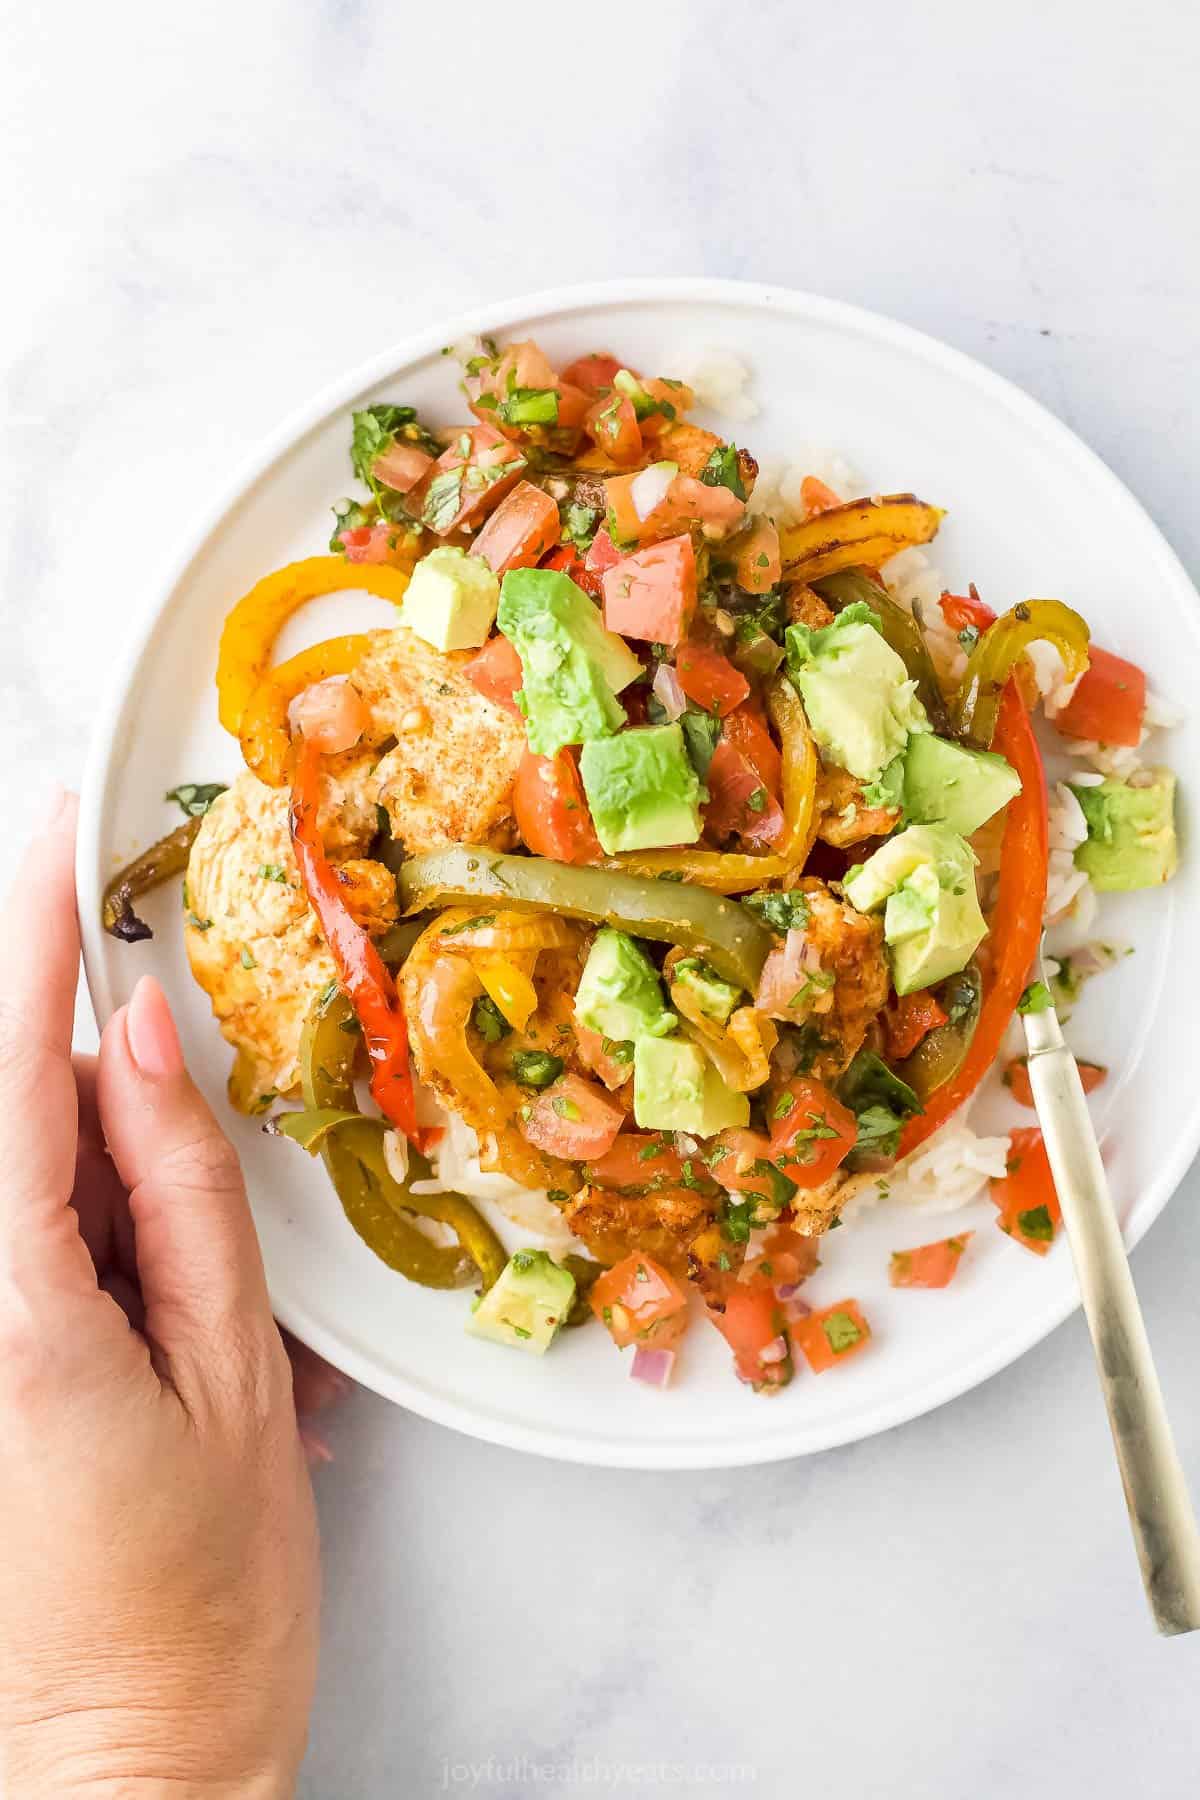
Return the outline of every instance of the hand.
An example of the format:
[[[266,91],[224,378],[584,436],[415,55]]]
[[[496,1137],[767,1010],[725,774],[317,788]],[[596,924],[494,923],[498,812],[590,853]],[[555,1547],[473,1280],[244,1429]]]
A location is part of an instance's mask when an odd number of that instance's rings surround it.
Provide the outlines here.
[[[70,1045],[79,950],[72,872],[75,803],[67,798],[27,855],[0,930],[0,1496],[0,1792],[15,1795],[290,1795],[303,1751],[316,1659],[318,1584],[314,1512],[287,1356],[273,1319],[236,1155],[187,1073],[163,991],[147,977],[103,1031],[98,1062],[72,1068]],[[329,1389],[309,1363],[296,1379]]]

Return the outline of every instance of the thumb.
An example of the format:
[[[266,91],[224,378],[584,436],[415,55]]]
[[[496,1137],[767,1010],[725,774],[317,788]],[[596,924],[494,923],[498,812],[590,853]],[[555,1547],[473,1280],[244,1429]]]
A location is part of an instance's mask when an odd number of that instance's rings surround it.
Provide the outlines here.
[[[248,1370],[279,1356],[279,1341],[271,1313],[260,1254],[236,1154],[186,1070],[179,1040],[164,992],[155,980],[143,976],[128,1003],[108,1022],[100,1043],[97,1097],[104,1133],[116,1167],[129,1192],[137,1268],[145,1309],[145,1333],[186,1402],[188,1387],[203,1389],[231,1359]]]

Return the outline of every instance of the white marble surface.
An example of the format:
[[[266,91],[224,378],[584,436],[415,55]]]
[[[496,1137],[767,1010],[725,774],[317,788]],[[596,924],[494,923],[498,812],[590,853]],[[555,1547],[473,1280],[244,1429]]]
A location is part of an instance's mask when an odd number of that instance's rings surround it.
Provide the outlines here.
[[[709,273],[791,282],[871,305],[947,338],[1027,386],[1085,436],[1145,500],[1194,571],[1200,570],[1196,196],[1200,27],[1192,9],[1096,7],[1093,0],[1014,0],[988,11],[949,0],[831,5],[662,0],[575,11],[537,1],[415,9],[378,0],[210,0],[202,7],[64,2],[50,13],[6,0],[2,16],[5,281],[0,289],[6,566],[0,675],[0,752],[8,786],[1,858],[9,875],[52,778],[77,781],[93,717],[131,607],[231,465],[308,390],[406,330],[474,301],[592,274]],[[425,1800],[448,1787],[525,1796],[740,1789],[765,1798],[834,1791],[850,1800],[1080,1800],[1144,1789],[1162,1800],[1196,1793],[1200,1641],[1156,1642],[1145,1617],[1083,1328],[1077,1320],[987,1387],[903,1431],[806,1463],[711,1476],[639,1477],[538,1464],[455,1437],[360,1393],[332,1426],[337,1463],[319,1476],[327,1575],[324,1669],[302,1794],[318,1800]],[[1136,1270],[1187,1463],[1200,1488],[1197,1172],[1136,1256]]]

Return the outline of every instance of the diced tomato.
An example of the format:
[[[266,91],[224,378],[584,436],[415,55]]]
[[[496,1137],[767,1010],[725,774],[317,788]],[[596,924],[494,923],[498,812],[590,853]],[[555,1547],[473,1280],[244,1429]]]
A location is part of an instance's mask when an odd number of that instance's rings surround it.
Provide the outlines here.
[[[1037,1128],[1019,1128],[1011,1133],[1006,1176],[990,1181],[991,1198],[999,1210],[998,1226],[1028,1249],[1039,1255],[1046,1255],[1061,1220],[1061,1210],[1041,1130]]]
[[[338,534],[347,562],[359,564],[383,564],[408,562],[407,546],[402,552],[400,545],[402,535],[393,523],[380,523],[375,525],[352,528]]]
[[[409,505],[422,524],[441,538],[484,519],[510,491],[525,471],[525,461],[501,433],[487,423],[463,429],[409,493]]]
[[[709,1310],[709,1317],[733,1350],[735,1369],[740,1379],[760,1390],[784,1387],[791,1379],[793,1370],[783,1311],[771,1283],[759,1276],[745,1281],[731,1278],[723,1282]]]
[[[824,512],[835,509],[844,504],[840,496],[830,487],[816,476],[809,475],[803,478],[800,493],[801,503],[806,517],[812,517]]]
[[[633,1253],[597,1278],[588,1299],[594,1315],[604,1324],[618,1347],[651,1343],[657,1348],[668,1348],[678,1342],[687,1326],[688,1293],[666,1269],[644,1254]]]
[[[397,437],[389,447],[374,460],[371,471],[374,480],[398,493],[407,494],[429,469],[434,459],[417,445]]]
[[[600,861],[602,852],[586,801],[577,765],[569,749],[563,748],[551,759],[526,749],[519,764],[513,792],[513,807],[518,828],[527,847],[533,854],[568,863],[590,863]]]
[[[637,508],[634,486],[648,470],[610,478],[607,484],[608,522],[611,535],[618,543],[636,546],[692,530],[709,540],[724,539],[739,527],[745,515],[745,504],[724,486],[708,486],[693,476],[675,473],[662,497],[643,519]],[[643,421],[643,432],[650,422]]]
[[[639,377],[642,389],[654,406],[654,410],[646,414],[641,423],[644,437],[657,437],[696,405],[694,390],[684,383],[663,377]]]
[[[590,353],[575,360],[562,371],[562,380],[575,386],[594,397],[601,395],[611,390],[614,376],[624,365],[609,353]]]
[[[464,665],[463,672],[484,696],[521,718],[520,709],[515,700],[515,694],[522,686],[523,672],[519,654],[509,639],[498,633],[472,658]]]
[[[519,1128],[527,1140],[548,1154],[569,1160],[587,1160],[600,1157],[611,1147],[625,1121],[625,1111],[598,1085],[572,1072],[560,1077],[533,1102],[527,1117],[519,1118]]]
[[[957,1272],[963,1252],[974,1233],[970,1231],[909,1250],[896,1251],[891,1254],[889,1266],[889,1283],[896,1288],[942,1288],[948,1285]]]
[[[722,734],[745,756],[772,797],[779,797],[782,785],[782,757],[761,711],[755,701],[751,700],[738,706],[723,718]]]
[[[883,1022],[888,1061],[900,1061],[912,1054],[930,1031],[946,1024],[948,1016],[931,990],[926,989],[893,998],[884,1011]]]
[[[615,563],[603,573],[604,623],[614,632],[645,641],[677,645],[686,634],[696,604],[697,586],[695,555],[690,535],[683,534],[637,551]]]
[[[756,1274],[771,1282],[777,1291],[800,1284],[812,1274],[820,1264],[819,1239],[801,1234],[788,1225],[776,1224],[763,1236],[756,1261],[750,1266]]]
[[[676,660],[676,672],[684,694],[704,710],[723,718],[750,695],[750,684],[744,675],[720,652],[700,644],[692,643],[681,647]]]
[[[540,567],[558,570],[564,573],[592,598],[598,602],[602,600],[602,589],[600,577],[589,568],[585,560],[581,558],[573,542],[559,546],[541,559]]]
[[[299,731],[325,755],[341,754],[359,742],[370,721],[370,716],[359,691],[346,676],[333,676],[314,683],[295,698],[288,709],[288,724],[293,733]]]
[[[997,615],[973,592],[967,597],[944,592],[941,597],[939,603],[945,621],[955,633],[970,629],[982,632],[994,623]]]
[[[748,1129],[730,1128],[721,1132],[705,1157],[710,1172],[728,1192],[764,1202],[766,1207],[778,1212],[791,1196],[791,1187],[773,1160],[771,1144],[767,1137]]]
[[[1096,740],[1114,746],[1137,746],[1141,740],[1146,703],[1146,675],[1137,665],[1095,646],[1089,648],[1090,663],[1066,706],[1055,715],[1053,722],[1060,733],[1076,739]]]
[[[768,592],[781,579],[781,556],[778,530],[771,520],[760,516],[754,518],[746,531],[739,536],[732,548],[736,583],[745,591],[758,595]]]
[[[557,504],[543,490],[526,481],[520,481],[487,520],[471,547],[472,553],[480,558],[499,576],[511,569],[535,566],[545,554],[559,545],[560,521]]]
[[[615,547],[606,527],[602,525],[597,531],[587,552],[585,562],[588,572],[598,577],[606,570],[621,560],[621,554]]]
[[[670,1137],[663,1134],[623,1131],[606,1153],[590,1164],[587,1173],[589,1180],[608,1188],[648,1189],[682,1184],[684,1177],[683,1162]]]
[[[848,1299],[794,1322],[789,1328],[793,1344],[804,1356],[813,1372],[819,1374],[848,1359],[866,1346],[871,1336],[870,1327],[856,1300]]]
[[[574,1027],[579,1058],[591,1072],[597,1075],[607,1089],[614,1091],[623,1086],[633,1075],[632,1048],[631,1044],[614,1044],[600,1033],[582,1025],[577,1020]],[[605,1045],[613,1045],[609,1050]],[[619,1050],[621,1055],[613,1054]]]
[[[771,844],[778,839],[784,823],[782,810],[747,757],[723,735],[716,744],[705,780],[709,798],[703,810],[706,832],[719,842],[731,835],[737,835],[753,843]]]
[[[795,1076],[789,1080],[770,1107],[770,1152],[772,1160],[796,1186],[805,1189],[821,1186],[838,1168],[857,1142],[857,1117],[821,1083],[809,1077]]]
[[[1004,1085],[1010,1089],[1015,1100],[1021,1105],[1033,1109],[1035,1104],[1033,1097],[1026,1058],[1022,1057],[1014,1060],[1006,1066],[1003,1077]],[[1080,1060],[1077,1064],[1085,1094],[1092,1092],[1103,1083],[1107,1075],[1107,1067]]]
[[[585,430],[595,443],[614,463],[625,466],[636,464],[643,454],[642,434],[631,399],[614,392],[594,401],[588,411],[584,421]]]

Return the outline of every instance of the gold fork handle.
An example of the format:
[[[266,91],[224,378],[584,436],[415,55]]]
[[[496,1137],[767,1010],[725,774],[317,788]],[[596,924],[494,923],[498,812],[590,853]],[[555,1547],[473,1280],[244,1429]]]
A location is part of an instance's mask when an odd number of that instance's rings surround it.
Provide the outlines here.
[[[1168,1636],[1200,1629],[1200,1535],[1173,1437],[1097,1142],[1074,1057],[1064,1044],[1051,1017],[1044,1020],[1045,1047],[1030,1046],[1029,1077],[1064,1217],[1100,1377],[1146,1593],[1159,1631]]]

